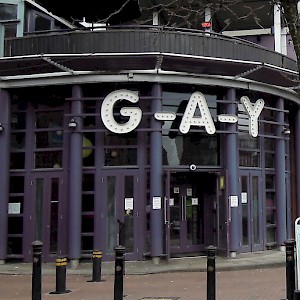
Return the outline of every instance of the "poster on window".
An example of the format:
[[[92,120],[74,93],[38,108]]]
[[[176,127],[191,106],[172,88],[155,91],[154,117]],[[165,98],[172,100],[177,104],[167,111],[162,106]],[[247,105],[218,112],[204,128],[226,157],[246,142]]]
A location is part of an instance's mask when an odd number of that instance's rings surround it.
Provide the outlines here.
[[[133,198],[125,198],[125,211],[129,210],[133,210]]]
[[[246,192],[242,192],[241,195],[241,200],[242,204],[247,204],[247,193]]]
[[[11,214],[20,214],[21,212],[21,203],[9,203],[8,206],[8,213]]]

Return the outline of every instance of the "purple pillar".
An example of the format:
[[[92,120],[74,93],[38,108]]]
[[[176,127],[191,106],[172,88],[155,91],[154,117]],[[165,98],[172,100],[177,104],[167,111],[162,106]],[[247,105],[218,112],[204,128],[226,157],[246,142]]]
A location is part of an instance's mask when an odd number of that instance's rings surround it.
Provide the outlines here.
[[[228,188],[228,196],[238,196],[238,156],[237,131],[237,124],[236,123],[232,124],[227,124],[227,128],[228,132],[226,135],[226,160],[225,164],[228,171],[228,180],[227,184]],[[234,257],[239,247],[239,228],[238,211],[239,207],[231,207],[230,201],[228,201],[229,205],[228,209],[230,217],[229,238],[229,253]],[[227,93],[227,99],[229,102],[226,106],[226,113],[236,115],[236,103],[232,103],[236,100],[236,93],[235,89],[229,89]]]
[[[0,132],[0,167],[1,165],[0,172],[0,228],[0,261],[5,261],[7,254],[7,245],[8,223],[8,209],[9,187],[9,173],[10,167],[9,163],[10,159],[10,119],[11,115],[10,110],[11,105],[10,100],[9,94],[4,90],[0,90],[0,122],[4,130]]]
[[[300,153],[300,110],[299,108],[296,115],[295,130],[295,153]],[[296,184],[296,189],[297,213],[297,217],[299,217],[300,215],[300,184]],[[300,181],[300,156],[298,155],[295,156],[296,166],[296,182],[299,183]]]
[[[287,199],[286,194],[285,169],[285,141],[283,138],[284,114],[284,100],[280,98],[276,102],[276,107],[278,111],[276,115],[276,121],[278,124],[276,127],[276,135],[278,138],[275,142],[275,176],[276,196],[277,218],[276,222],[277,236],[277,244],[279,247],[284,246],[287,238],[287,227],[286,210],[287,206],[286,203]]]
[[[150,140],[151,144],[150,149],[150,165],[151,169],[150,174],[150,190],[151,212],[151,218],[150,222],[151,230],[151,255],[154,262],[159,260],[163,252],[163,207],[162,184],[162,147],[161,126],[161,122],[156,120],[152,117],[151,123],[152,131]],[[161,96],[162,92],[160,84],[154,84],[152,91],[152,95],[154,98],[152,101],[152,110],[153,114],[158,111],[161,111],[162,104],[161,103]],[[160,203],[160,209],[159,206],[159,201]]]
[[[81,100],[82,96],[82,92],[80,86],[74,86],[72,92],[72,97],[76,100],[72,100],[71,105],[71,109],[72,119],[76,122],[76,127],[69,127],[70,146],[69,153],[69,223],[69,258],[71,261],[71,267],[76,268],[80,257],[81,257],[81,209],[82,205],[81,201],[82,197],[82,130],[82,120],[80,115],[82,114],[82,104]]]

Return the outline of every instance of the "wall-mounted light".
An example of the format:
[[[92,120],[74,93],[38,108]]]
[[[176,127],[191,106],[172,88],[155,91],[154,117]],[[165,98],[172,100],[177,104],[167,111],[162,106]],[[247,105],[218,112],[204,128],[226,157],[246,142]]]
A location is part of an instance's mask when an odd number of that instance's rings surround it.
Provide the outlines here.
[[[225,187],[225,176],[220,176],[219,179],[219,185],[220,189],[224,189]]]
[[[77,126],[77,122],[73,119],[71,119],[68,124],[68,127],[71,128],[76,128]]]
[[[0,125],[0,131],[1,133],[4,129],[3,125],[2,124],[1,122]]]
[[[288,135],[291,133],[289,128],[283,127],[283,132],[282,130],[283,134]]]

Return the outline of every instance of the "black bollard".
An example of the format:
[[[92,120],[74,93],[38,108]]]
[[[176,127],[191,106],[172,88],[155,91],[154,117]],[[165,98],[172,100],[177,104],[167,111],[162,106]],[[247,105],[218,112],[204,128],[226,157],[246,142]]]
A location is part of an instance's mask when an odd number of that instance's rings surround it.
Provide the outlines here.
[[[101,280],[101,267],[102,255],[102,251],[98,250],[94,250],[93,253],[92,257],[93,261],[93,269],[92,282],[100,282]]]
[[[286,294],[287,300],[294,300],[295,282],[295,257],[294,253],[295,249],[295,240],[291,239],[289,239],[285,241],[286,251]]]
[[[115,270],[114,289],[114,300],[123,300],[123,285],[124,265],[124,256],[125,248],[122,246],[118,246],[114,248],[115,252]]]
[[[212,246],[209,246],[206,248],[207,252],[207,300],[215,300],[216,290],[216,282],[215,267],[216,247]]]
[[[49,293],[52,294],[63,294],[71,292],[70,290],[66,290],[66,274],[67,258],[64,257],[60,257],[56,259],[56,290],[52,292]]]
[[[43,243],[40,241],[34,241],[32,244],[33,261],[32,272],[32,300],[40,300],[41,298],[41,276],[42,274],[41,265],[42,249]]]

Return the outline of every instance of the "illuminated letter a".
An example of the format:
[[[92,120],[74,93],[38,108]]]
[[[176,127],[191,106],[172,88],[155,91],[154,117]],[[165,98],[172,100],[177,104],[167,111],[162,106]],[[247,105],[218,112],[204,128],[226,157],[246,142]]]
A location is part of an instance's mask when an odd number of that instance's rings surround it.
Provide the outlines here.
[[[185,111],[179,128],[182,133],[187,133],[192,125],[195,126],[203,126],[205,127],[208,134],[214,134],[216,131],[214,123],[207,105],[207,103],[203,94],[199,92],[194,92],[191,96],[188,103]],[[195,113],[198,105],[200,112],[201,116],[195,116]]]

